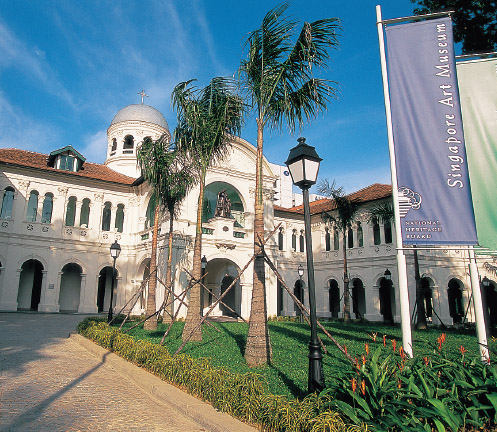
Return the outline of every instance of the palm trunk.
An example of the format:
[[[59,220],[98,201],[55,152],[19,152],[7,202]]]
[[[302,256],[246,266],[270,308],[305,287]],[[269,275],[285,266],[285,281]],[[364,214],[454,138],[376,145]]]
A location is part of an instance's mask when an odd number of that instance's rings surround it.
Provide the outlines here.
[[[174,210],[169,209],[170,219],[169,228],[168,251],[168,256],[166,274],[166,282],[165,280],[166,287],[170,287],[171,292],[165,292],[165,303],[167,304],[168,301],[171,301],[170,314],[166,311],[164,311],[164,317],[163,322],[171,322],[174,315],[174,297],[172,294],[174,288],[171,283],[172,279],[172,257],[173,237],[174,215]]]
[[[256,257],[253,268],[253,283],[251,309],[248,333],[245,354],[245,358],[249,367],[255,367],[265,365],[271,361],[271,351],[267,321],[267,311],[265,281],[265,266],[264,259],[259,245],[257,244],[264,239],[264,212],[263,189],[263,127],[262,120],[257,119],[258,130],[257,143],[256,176],[255,210],[254,221],[254,253]]]
[[[200,284],[197,283],[192,286],[190,290],[190,296],[188,305],[188,309],[182,336],[182,340],[186,341],[194,328],[198,327],[190,339],[192,341],[202,341],[202,330],[200,325],[201,315],[201,305],[200,298],[201,290]],[[193,267],[193,278],[199,280],[202,275],[201,262],[202,240],[202,216],[203,202],[205,183],[205,169],[204,169],[201,176],[199,196],[198,198],[196,234],[194,246]]]
[[[156,311],[156,297],[157,275],[156,256],[159,219],[159,206],[157,203],[154,214],[154,221],[150,267],[150,276],[147,299],[146,316],[153,315]],[[157,330],[157,317],[155,316],[144,322],[144,329],[149,330]]]
[[[346,240],[345,229],[343,235],[343,264],[344,278],[343,276],[344,284],[344,315],[343,313],[344,322],[349,322],[351,318],[350,313],[350,304],[349,285],[348,270],[347,265],[346,244]]]
[[[414,264],[415,270],[416,292],[417,316],[416,328],[422,330],[427,329],[426,316],[425,306],[424,303],[424,299],[421,292],[421,282],[419,266],[418,254],[416,249],[414,249]],[[416,248],[416,246],[413,247]]]

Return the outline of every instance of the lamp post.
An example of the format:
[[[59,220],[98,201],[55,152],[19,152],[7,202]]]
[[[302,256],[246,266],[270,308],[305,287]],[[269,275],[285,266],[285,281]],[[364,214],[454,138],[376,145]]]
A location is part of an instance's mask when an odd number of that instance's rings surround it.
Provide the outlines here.
[[[113,315],[113,300],[114,288],[115,272],[115,268],[116,260],[119,256],[121,251],[121,248],[118,242],[116,240],[110,247],[110,252],[111,256],[113,259],[113,265],[111,285],[111,289],[110,302],[108,316],[108,321],[109,323],[112,319]]]
[[[305,138],[298,138],[299,144],[290,150],[290,154],[286,163],[292,177],[293,183],[301,189],[303,193],[304,218],[308,281],[311,330],[311,339],[309,343],[309,364],[308,387],[309,393],[320,391],[324,388],[324,380],[322,364],[322,355],[317,335],[316,298],[315,294],[314,273],[309,202],[309,188],[316,183],[320,163],[321,159],[313,147],[306,144]]]
[[[302,280],[304,272],[304,269],[301,263],[298,268],[298,272],[300,284],[299,287],[298,296],[299,302],[300,300],[303,304],[303,280]],[[304,322],[303,321],[302,316],[302,312],[300,308],[298,308],[299,320],[300,323]]]
[[[202,283],[205,287],[205,272],[207,265],[208,262],[205,255],[201,258],[202,279]],[[201,303],[201,316],[203,316],[204,302],[204,293],[205,295],[204,289],[201,288],[201,299],[200,297]],[[211,296],[209,293],[209,304],[211,301]]]

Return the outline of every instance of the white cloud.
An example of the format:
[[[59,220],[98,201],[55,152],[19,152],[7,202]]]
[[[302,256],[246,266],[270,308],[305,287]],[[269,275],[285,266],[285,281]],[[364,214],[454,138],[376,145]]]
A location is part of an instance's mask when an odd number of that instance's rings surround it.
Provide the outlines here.
[[[80,152],[89,162],[102,163],[104,162],[106,157],[107,141],[107,133],[104,129],[91,135],[86,136],[84,139],[84,146]]]
[[[30,77],[35,79],[38,85],[42,86],[50,93],[59,97],[70,105],[74,105],[71,95],[57,78],[55,73],[45,59],[45,53],[37,47],[30,47],[17,38],[4,23],[0,20],[0,52],[3,54],[0,57],[0,66],[3,68],[13,68]]]
[[[20,110],[9,103],[4,94],[0,92],[0,129],[2,132],[0,136],[0,147],[5,148],[14,148],[37,151],[44,151],[43,147],[53,146],[53,143],[59,141],[60,132],[51,125],[45,124],[35,121],[25,114]]]

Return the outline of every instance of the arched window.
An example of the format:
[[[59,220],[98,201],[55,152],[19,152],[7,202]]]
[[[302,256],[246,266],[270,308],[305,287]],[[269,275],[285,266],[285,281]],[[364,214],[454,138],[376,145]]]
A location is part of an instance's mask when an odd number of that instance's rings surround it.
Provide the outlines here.
[[[347,232],[348,248],[353,248],[354,246],[354,241],[353,230],[351,226],[349,226]]]
[[[30,194],[28,202],[27,212],[26,215],[26,220],[29,222],[35,222],[37,218],[38,198],[39,193],[35,190],[33,190]]]
[[[334,226],[333,232],[334,250],[339,250],[339,233],[337,228],[335,227]]]
[[[129,150],[126,152],[127,151],[123,151],[123,153],[130,153],[129,149],[130,150],[132,150],[134,147],[134,137],[131,135],[127,135],[124,139],[123,150]],[[131,152],[132,154],[132,151]]]
[[[52,214],[53,206],[53,194],[51,193],[46,193],[45,196],[43,204],[42,211],[41,222],[44,223],[51,223]]]
[[[391,221],[389,220],[384,223],[384,225],[385,243],[390,244],[392,243],[392,230]]]
[[[68,200],[67,204],[66,213],[65,225],[68,226],[74,226],[75,222],[76,204],[77,199],[75,196],[71,196]]]
[[[328,228],[325,228],[325,251],[330,251],[331,249],[331,236]]]
[[[363,247],[363,231],[362,226],[360,222],[357,222],[357,239],[358,247]]]
[[[80,226],[82,227],[86,227],[86,229],[89,225],[90,205],[90,199],[86,198],[84,198],[82,202],[80,217]]]
[[[107,202],[104,204],[104,208],[102,214],[102,231],[110,231],[111,213],[111,202]]]
[[[0,214],[1,219],[2,218],[11,218],[12,216],[12,212],[14,196],[14,189],[9,186],[4,189],[4,192],[2,200],[2,206]]]
[[[124,212],[124,205],[122,204],[118,204],[116,212],[115,225],[116,230],[117,228],[117,232],[121,233],[123,232]]]
[[[300,248],[300,252],[304,252],[304,230],[302,230],[300,231],[299,242]]]
[[[296,251],[297,233],[297,231],[295,228],[292,232],[292,250],[295,251]]]
[[[284,247],[284,242],[283,244],[284,239],[283,232],[283,228],[280,227],[279,229],[278,238],[278,248],[281,252],[282,251]]]
[[[114,138],[112,140],[111,152],[115,152],[117,149],[117,140],[118,139]]]
[[[147,229],[153,226],[154,224],[155,209],[156,205],[155,194],[153,194],[150,199],[147,207],[146,214],[145,229]]]
[[[377,218],[373,218],[373,222],[372,220],[373,225],[373,229],[374,245],[379,245],[381,242],[380,231],[380,227]]]

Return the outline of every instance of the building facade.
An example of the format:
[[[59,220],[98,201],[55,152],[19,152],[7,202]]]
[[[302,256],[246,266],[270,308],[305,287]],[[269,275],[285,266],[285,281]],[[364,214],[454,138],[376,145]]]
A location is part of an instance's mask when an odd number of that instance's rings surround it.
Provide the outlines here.
[[[44,312],[98,313],[108,311],[113,276],[110,246],[116,240],[123,250],[116,261],[115,294],[115,310],[125,309],[137,314],[143,313],[146,305],[146,288],[139,297],[135,295],[148,275],[151,249],[154,203],[149,187],[141,180],[135,152],[145,137],[156,139],[163,135],[170,137],[169,126],[160,111],[146,105],[130,105],[117,112],[107,131],[106,160],[104,164],[90,163],[71,146],[56,149],[48,155],[15,149],[0,149],[0,311],[33,310]],[[253,227],[256,148],[242,138],[234,138],[225,159],[209,169],[205,189],[202,254],[207,260],[205,284],[213,293],[204,292],[203,302],[205,309],[242,273],[234,287],[224,299],[229,308],[222,305],[216,307],[212,314],[249,317],[252,285],[252,265],[243,270],[253,254]],[[382,222],[370,218],[370,208],[391,201],[391,186],[375,184],[351,194],[362,206],[346,235],[352,317],[377,321],[399,321],[394,227],[390,221]],[[304,231],[302,206],[294,207],[291,179],[285,167],[264,161],[265,228],[267,233],[277,229],[265,249],[290,289],[308,304],[306,277],[300,280],[297,271],[299,265],[305,266]],[[419,252],[421,280],[430,320],[447,324],[473,320],[467,250],[439,250]],[[333,211],[333,203],[325,198],[311,202],[313,240],[318,317],[341,318],[343,309],[343,243],[341,234],[320,216],[326,211]],[[180,215],[174,224],[172,260],[175,292],[179,296],[187,286],[193,256],[198,188],[194,188],[182,204]],[[275,275],[266,269],[268,315],[296,315],[293,302]],[[489,311],[497,315],[493,308],[496,262],[489,257],[479,259],[481,274],[490,280]],[[168,242],[168,221],[161,220],[158,257],[159,279],[164,279]],[[231,217],[215,216],[220,191],[225,191],[231,203]],[[407,253],[411,306],[413,311],[415,286],[413,254]],[[157,306],[163,303],[164,285],[158,284]],[[392,283],[384,277],[387,269],[392,273]],[[186,315],[186,307],[181,307],[180,316]]]

